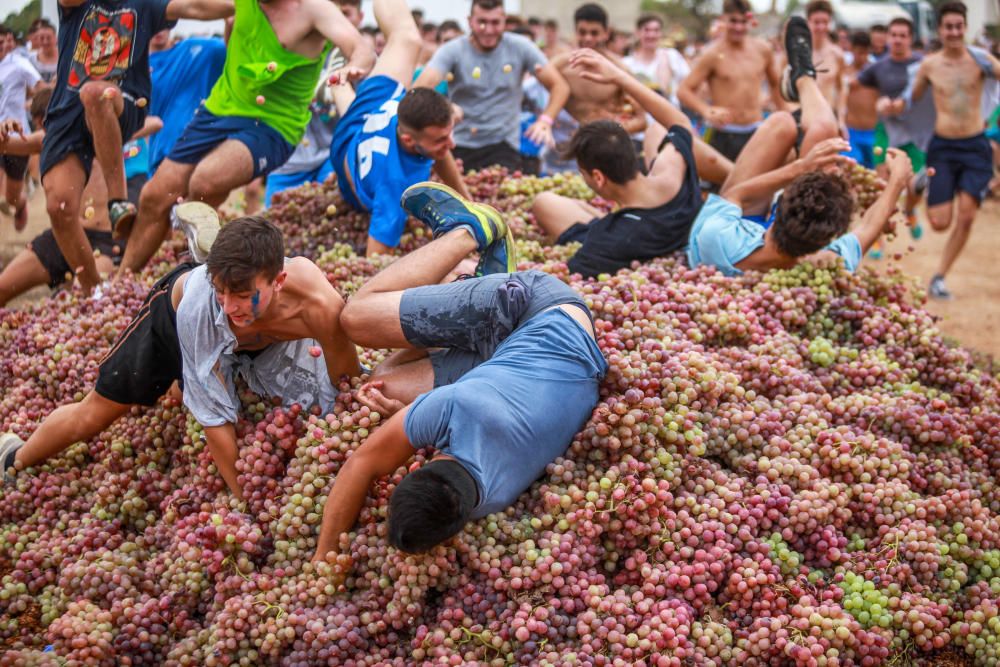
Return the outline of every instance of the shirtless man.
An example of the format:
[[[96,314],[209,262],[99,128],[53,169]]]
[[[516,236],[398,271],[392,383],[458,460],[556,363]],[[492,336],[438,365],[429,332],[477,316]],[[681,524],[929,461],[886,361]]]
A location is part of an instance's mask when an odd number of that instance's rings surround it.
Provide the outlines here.
[[[135,405],[154,405],[175,382],[182,382],[184,405],[204,428],[204,438],[215,463],[234,497],[242,498],[235,465],[238,452],[235,427],[240,403],[234,383],[237,373],[259,395],[280,397],[286,405],[333,407],[337,392],[333,384],[343,375],[357,375],[360,369],[355,348],[340,329],[339,318],[344,301],[317,266],[305,258],[286,259],[281,233],[271,222],[249,216],[231,221],[220,231],[205,265],[181,264],[155,284],[137,314],[102,361],[94,389],[81,401],[63,405],[46,418],[26,442],[14,433],[0,434],[0,465],[9,484],[22,469],[38,465],[76,442],[86,442],[108,428]]]
[[[692,71],[680,85],[678,96],[683,106],[697,112],[708,125],[706,140],[729,160],[735,160],[763,119],[760,90],[766,80],[776,109],[785,109],[786,105],[780,94],[780,81],[777,64],[771,46],[764,40],[747,36],[751,7],[748,0],[724,0],[723,9],[724,37],[711,43],[695,61]],[[709,85],[711,104],[701,99],[697,92],[705,81]]]
[[[843,96],[841,110],[839,117],[846,127],[848,140],[851,146],[850,157],[860,164],[870,169],[874,168],[875,127],[878,121],[878,115],[876,111],[876,104],[878,93],[876,89],[863,86],[857,81],[858,74],[867,66],[871,39],[867,33],[859,31],[851,35],[851,64],[844,69],[844,85],[848,93]]]
[[[945,277],[966,243],[973,223],[993,175],[992,151],[983,131],[981,104],[985,77],[1000,78],[1000,61],[984,50],[973,50],[965,45],[966,7],[962,2],[947,2],[938,8],[938,34],[943,46],[942,50],[925,58],[917,71],[912,92],[912,99],[920,99],[930,86],[937,114],[933,136],[927,150],[928,173],[933,169],[927,194],[928,216],[933,230],[943,231],[955,224],[929,288],[931,297],[943,299],[952,298],[945,284]]]
[[[368,73],[374,62],[374,51],[334,3],[324,0],[235,0],[235,19],[228,43],[223,73],[141,195],[135,233],[121,227],[115,231],[129,242],[119,273],[141,270],[160,246],[168,233],[171,207],[182,197],[217,207],[225,201],[231,191],[273,171],[286,162],[302,138],[311,115],[309,109],[331,44],[340,48],[349,61],[332,79],[353,82]],[[216,230],[209,229],[202,234],[209,244]],[[260,35],[273,34],[277,39],[260,39]]]
[[[832,6],[828,0],[813,0],[806,5],[806,15],[812,36],[813,55],[817,70],[817,84],[833,109],[838,109],[843,95],[844,53],[830,38],[830,30],[833,14]],[[839,119],[842,125],[844,119]]]

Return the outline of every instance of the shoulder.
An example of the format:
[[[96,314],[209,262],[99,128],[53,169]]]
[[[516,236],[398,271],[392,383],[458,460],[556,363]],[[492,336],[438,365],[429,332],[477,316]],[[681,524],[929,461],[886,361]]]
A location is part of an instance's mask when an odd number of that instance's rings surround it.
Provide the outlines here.
[[[506,32],[501,39],[501,45],[507,48],[523,52],[537,52],[541,54],[542,52],[534,42],[525,36],[514,33]],[[554,56],[569,54],[569,50],[557,52]]]
[[[311,315],[321,315],[329,312],[329,306],[338,305],[343,301],[338,292],[328,280],[324,271],[308,258],[302,257],[296,257],[287,261],[285,267],[287,274],[285,289],[298,296],[303,301],[304,311]]]

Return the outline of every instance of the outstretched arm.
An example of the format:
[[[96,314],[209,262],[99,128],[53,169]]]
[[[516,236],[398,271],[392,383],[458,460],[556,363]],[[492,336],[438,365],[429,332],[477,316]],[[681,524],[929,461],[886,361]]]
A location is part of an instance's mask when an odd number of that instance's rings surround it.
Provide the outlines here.
[[[170,21],[175,21],[179,19],[189,19],[205,21],[228,18],[235,13],[233,0],[171,0],[166,9],[166,18]]]
[[[382,426],[375,430],[359,448],[353,452],[340,469],[325,505],[321,529],[313,562],[326,561],[328,553],[337,551],[340,536],[351,529],[358,517],[372,483],[381,477],[390,474],[413,457],[414,450],[405,433],[404,422],[408,409],[404,409],[394,415]]]
[[[854,231],[860,243],[863,257],[888,226],[891,216],[895,213],[899,197],[906,188],[913,172],[909,157],[902,151],[895,148],[889,148],[886,154],[886,161],[889,171],[888,183],[881,194],[865,213],[860,224]]]
[[[922,98],[929,84],[927,62],[925,59],[918,68],[912,87],[910,95],[910,100],[918,100]]]
[[[360,80],[370,72],[374,65],[376,56],[372,44],[363,38],[355,26],[348,21],[336,4],[325,0],[319,0],[305,5],[311,16],[315,29],[348,57],[348,61],[338,74],[340,83],[346,83]]]
[[[526,132],[528,138],[537,144],[554,145],[552,134],[552,126],[556,117],[564,107],[570,96],[569,84],[552,63],[547,64],[535,70],[535,76],[549,92],[549,100],[548,104],[538,119]]]

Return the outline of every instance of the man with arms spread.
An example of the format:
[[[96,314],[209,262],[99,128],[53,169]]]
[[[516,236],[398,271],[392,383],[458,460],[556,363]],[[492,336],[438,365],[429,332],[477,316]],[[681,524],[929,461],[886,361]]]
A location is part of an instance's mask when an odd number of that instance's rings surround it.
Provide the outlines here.
[[[461,192],[467,193],[451,152],[454,147],[452,132],[454,126],[452,106],[443,95],[429,88],[410,88],[422,41],[418,30],[404,0],[375,0],[374,11],[378,25],[387,38],[386,45],[369,77],[359,85],[354,98],[346,86],[336,89],[334,98],[341,116],[333,135],[330,158],[345,200],[355,208],[371,213],[367,250],[368,257],[398,246],[407,215],[399,208],[399,199],[406,187],[429,178],[433,166],[442,180]]]
[[[59,0],[59,64],[56,83],[47,114],[46,131],[40,163],[49,216],[60,249],[86,292],[92,290],[100,281],[91,247],[80,223],[81,194],[87,182],[94,158],[99,162],[108,190],[111,225],[129,224],[135,215],[135,207],[127,199],[122,147],[144,123],[151,91],[148,50],[151,37],[179,18],[211,20],[232,15],[233,0]]]
[[[361,288],[342,313],[341,324],[359,344],[377,348],[400,348],[360,390],[360,398],[383,415],[392,415],[344,462],[327,501],[314,561],[327,561],[339,548],[341,536],[353,527],[373,482],[405,465],[421,447],[433,446],[437,452],[431,462],[406,475],[393,492],[388,521],[389,543],[406,552],[424,552],[461,531],[467,522],[505,509],[564,451],[587,420],[598,400],[598,386],[608,367],[594,339],[593,321],[580,296],[555,277],[536,271],[503,273],[441,285],[437,284],[471,251],[487,252],[494,240],[506,237],[506,225],[494,209],[462,200],[438,185],[416,185],[404,194],[402,206],[433,229],[436,240],[393,263]]]
[[[241,498],[235,465],[237,454],[235,424],[240,404],[233,381],[238,372],[252,390],[266,397],[278,396],[287,404],[332,406],[337,392],[333,385],[342,375],[357,375],[360,370],[354,345],[344,335],[337,321],[344,302],[319,268],[306,258],[286,259],[280,231],[268,221],[248,216],[230,222],[220,232],[205,265],[182,264],[156,283],[137,314],[101,363],[96,386],[82,401],[61,406],[44,420],[25,443],[12,432],[0,436],[0,465],[8,482],[22,469],[39,464],[77,442],[89,441],[136,405],[154,405],[174,382],[183,380],[184,404],[203,427],[208,448],[231,492]],[[310,354],[310,348],[318,345],[323,351],[319,358]]]
[[[504,32],[505,15],[502,0],[473,0],[469,19],[470,35],[457,38],[441,46],[419,76],[414,86],[432,88],[448,76],[450,99],[462,109],[464,118],[455,127],[455,157],[461,159],[466,171],[501,165],[513,171],[522,168],[519,119],[523,94],[522,83],[525,73],[534,74],[550,93],[548,106],[526,133],[536,144],[553,144],[551,126],[569,96],[569,85],[528,37]]]
[[[374,52],[334,3],[326,0],[235,0],[236,16],[228,43],[223,73],[149,183],[143,188],[135,234],[122,233],[129,241],[120,271],[139,271],[160,246],[168,231],[171,207],[183,196],[215,207],[222,204],[232,190],[276,169],[287,160],[302,136],[310,117],[309,107],[331,43],[341,48],[350,60],[344,70],[345,78],[356,79],[368,72],[374,60]],[[205,229],[197,231],[204,251],[217,229]]]
[[[558,244],[581,242],[582,246],[568,262],[570,270],[588,277],[614,272],[636,260],[647,260],[685,248],[691,226],[701,206],[701,194],[690,123],[686,115],[657,93],[598,53],[585,49],[574,53],[570,66],[583,81],[616,87],[634,98],[656,121],[660,141],[646,158],[650,168],[647,176],[638,171],[630,137],[620,124],[607,120],[595,121],[582,126],[574,135],[566,153],[575,159],[585,182],[600,196],[621,205],[618,210],[605,215],[585,202],[551,193],[538,194],[532,208],[537,224]],[[671,128],[665,134],[661,127]]]
[[[889,225],[899,196],[913,172],[903,152],[891,148],[888,155],[889,177],[885,190],[867,212],[856,232],[847,233],[854,202],[847,183],[840,175],[826,171],[847,159],[840,154],[849,146],[839,135],[836,118],[814,79],[808,24],[800,17],[791,18],[786,28],[785,43],[791,73],[787,80],[796,94],[790,101],[801,103],[801,147],[797,146],[800,130],[790,112],[778,112],[770,116],[746,147],[720,195],[710,195],[694,223],[687,252],[689,266],[713,265],[726,275],[738,275],[747,270],[765,271],[774,268],[790,268],[807,256],[826,261],[840,256],[850,272],[856,269],[863,254]],[[793,149],[803,156],[787,164],[787,157]],[[772,206],[773,195],[784,187],[782,197]]]
[[[777,65],[770,45],[763,40],[747,35],[751,8],[748,0],[726,0],[723,4],[724,37],[710,44],[695,61],[691,74],[680,84],[678,96],[683,106],[698,113],[709,127],[706,133],[707,142],[730,160],[735,160],[763,119],[763,110],[761,104],[761,88],[764,81],[768,83],[776,108],[782,109],[786,106],[780,95],[780,82]],[[710,105],[700,98],[698,91],[705,81],[709,86],[711,101]]]
[[[993,174],[992,149],[984,134],[981,104],[985,77],[1000,78],[1000,62],[986,51],[969,49],[965,44],[966,8],[961,2],[947,2],[938,8],[939,25],[937,29],[944,49],[927,57],[918,68],[912,92],[913,99],[919,100],[929,86],[933,92],[933,100],[937,114],[933,136],[927,150],[928,171],[933,170],[927,196],[928,214],[932,227],[939,232],[955,224],[930,285],[931,297],[946,299],[952,297],[943,280],[964,247]]]

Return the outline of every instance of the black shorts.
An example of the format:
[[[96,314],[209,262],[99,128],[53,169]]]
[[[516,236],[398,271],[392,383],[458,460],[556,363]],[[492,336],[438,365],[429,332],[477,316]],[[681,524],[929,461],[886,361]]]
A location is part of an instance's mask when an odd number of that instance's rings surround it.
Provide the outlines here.
[[[40,160],[40,172],[43,177],[52,168],[73,153],[79,158],[88,180],[95,155],[92,136],[85,120],[85,111],[81,102],[77,107],[67,111],[46,115],[46,132],[43,142]],[[123,143],[127,141],[143,126],[146,116],[146,109],[137,107],[130,98],[124,97],[124,108],[118,119]]]
[[[129,177],[126,182],[127,190],[127,199],[138,207],[141,190],[148,181],[148,175],[140,173]]]
[[[676,252],[687,246],[690,230],[702,206],[701,194],[693,150],[691,133],[685,128],[675,125],[670,128],[664,142],[672,143],[685,160],[686,166],[685,179],[676,195],[668,202],[658,207],[649,209],[625,208],[586,223],[577,223],[563,232],[556,242],[562,244],[576,241],[584,244],[568,262],[569,270],[589,278],[605,273],[613,273],[629,265],[634,261],[644,261]]]
[[[511,172],[523,169],[523,158],[520,152],[505,142],[501,142],[477,148],[457,147],[453,150],[454,158],[462,160],[462,165],[465,172],[474,170],[478,171],[493,166],[500,166],[505,167]]]
[[[927,206],[939,205],[950,201],[961,191],[971,195],[980,205],[986,195],[994,172],[992,148],[984,133],[972,137],[957,139],[942,138],[935,134],[927,148],[927,167],[934,170],[934,175],[930,177],[927,195]]]
[[[54,288],[73,279],[72,269],[66,261],[50,228],[32,240],[28,245],[28,249],[34,252],[49,275],[49,287]],[[123,242],[113,240],[111,232],[88,229],[83,229],[92,248],[104,255],[112,258],[113,263],[117,266],[120,262],[124,248]]]
[[[182,358],[176,326],[176,316],[171,299],[172,286],[180,276],[196,268],[197,264],[183,263],[171,271],[154,285],[137,313],[101,362],[95,391],[104,398],[122,404],[154,405],[169,388],[173,382],[182,380]]]
[[[756,128],[745,132],[739,131],[729,131],[713,128],[709,129],[708,144],[717,150],[728,159],[734,162],[755,132]]]
[[[29,159],[27,156],[17,156],[0,154],[0,167],[8,178],[14,180],[23,180],[27,172]]]

